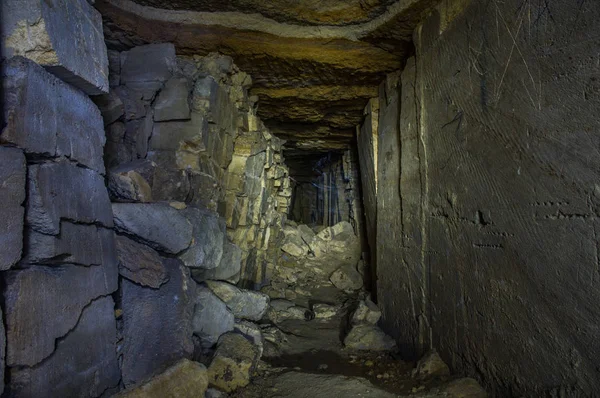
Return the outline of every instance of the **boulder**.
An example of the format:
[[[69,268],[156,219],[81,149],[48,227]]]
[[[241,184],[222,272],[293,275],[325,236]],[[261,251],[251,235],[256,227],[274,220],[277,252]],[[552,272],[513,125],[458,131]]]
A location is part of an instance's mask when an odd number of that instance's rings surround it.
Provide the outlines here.
[[[136,242],[124,236],[116,236],[116,242],[117,256],[119,269],[119,273],[124,277],[131,281],[143,286],[147,286],[153,288],[158,288],[168,281],[168,274],[162,259],[156,251],[149,247]]]
[[[486,392],[477,381],[471,378],[463,378],[455,380],[448,383],[441,388],[441,392],[447,396],[454,398],[487,398],[488,396]]]
[[[64,81],[80,89],[88,95],[107,93],[109,89],[107,51],[104,38],[101,14],[86,0],[59,1],[59,3],[34,0],[3,0],[3,14],[1,31],[2,41],[2,59],[17,56],[24,56],[43,66]],[[59,95],[51,96],[54,101]]]
[[[223,391],[230,392],[234,391],[249,384],[251,375],[255,367],[258,360],[258,351],[256,347],[242,335],[235,333],[227,333],[220,338],[214,355],[208,370],[209,384]]]
[[[450,370],[446,363],[442,360],[437,351],[431,350],[422,358],[418,362],[416,367],[413,371],[413,377],[420,379],[424,379],[432,377],[446,376],[450,374]]]
[[[114,216],[115,227],[118,232],[132,236],[157,250],[166,252],[172,254],[176,254],[181,252],[189,247],[192,241],[192,224],[178,211],[165,203],[154,203],[150,204],[134,203],[113,203],[112,208]]]
[[[308,244],[314,239],[316,234],[315,233],[311,228],[304,224],[299,224],[301,225],[298,225],[297,229],[303,241],[307,244]]]
[[[110,228],[114,226],[109,197],[102,176],[92,170],[80,167],[64,162],[58,163],[46,163],[30,165],[28,169],[28,194],[26,220],[30,228],[44,234],[55,235],[60,234],[60,220],[67,219],[78,223],[97,224]]]
[[[220,336],[233,330],[235,321],[233,313],[228,309],[226,304],[220,299],[206,286],[200,285],[197,288],[197,292],[193,318],[193,333],[200,338],[201,348],[206,349],[210,348],[216,344]]]
[[[62,220],[60,224],[60,233],[56,235],[46,235],[30,229],[25,235],[25,241],[26,253],[22,261],[32,264],[62,264],[66,263],[86,266],[106,264],[114,264],[116,260],[114,236],[115,231],[94,225],[78,224]]]
[[[322,303],[312,305],[312,310],[316,319],[323,320],[331,319],[337,315],[341,307],[335,305],[331,305]]]
[[[118,386],[121,376],[116,353],[116,324],[114,314],[114,303],[111,296],[96,299],[84,309],[77,323],[67,335],[56,342],[56,349],[52,355],[44,361],[34,367],[15,367],[10,370],[10,377],[11,397],[38,397],[42,398],[63,397],[99,397],[108,390]]]
[[[357,350],[380,351],[388,351],[392,350],[397,346],[394,340],[377,327],[372,325],[357,325],[352,328],[344,340],[344,345],[348,348]]]
[[[354,231],[350,223],[343,221],[333,226],[328,227],[317,233],[315,237],[309,244],[311,252],[315,255],[314,260],[321,264],[324,270],[328,272],[332,272],[338,268],[345,266],[354,269],[361,256],[361,248],[359,240]]]
[[[242,335],[255,346],[258,351],[258,358],[261,358],[263,353],[264,347],[264,338],[261,331],[260,327],[256,324],[251,322],[242,320],[243,321],[236,322],[234,326],[234,332],[238,333]]]
[[[89,97],[79,90],[60,80],[35,63],[22,57],[16,57],[2,63],[2,74],[4,118],[7,124],[0,133],[0,141],[18,146],[28,154],[41,155],[48,157],[66,157],[102,174],[104,173],[103,148],[105,141],[104,124],[99,110]],[[24,0],[27,4],[35,2],[39,5],[40,1]],[[12,3],[19,4],[20,0],[6,0]],[[26,10],[27,6],[21,5],[22,10]],[[74,0],[73,3],[78,3],[82,0]]]
[[[174,121],[154,123],[152,135],[149,144],[150,150],[171,151],[175,151],[186,152],[192,154],[197,154],[206,150],[206,143],[208,131],[208,121],[202,114],[195,112],[191,114],[191,120],[187,121]],[[174,161],[172,167],[176,165]]]
[[[202,397],[208,386],[208,379],[206,367],[200,363],[191,361],[187,359],[183,359],[170,367],[162,373],[152,378],[151,380],[136,388],[122,392],[114,397],[125,398],[193,398]]]
[[[157,373],[161,372],[181,359],[191,357],[194,348],[193,343],[192,315],[194,310],[195,294],[195,283],[190,279],[188,269],[176,259],[164,259],[169,280],[158,289],[146,288],[123,278],[121,285],[121,302],[123,314],[122,380],[126,388],[143,381]]]
[[[185,120],[190,119],[190,109],[188,99],[190,92],[190,87],[186,78],[175,77],[167,81],[164,87],[160,92],[154,104],[154,121]]]
[[[193,227],[193,239],[188,250],[181,254],[179,257],[187,267],[193,268],[214,269],[220,265],[222,258],[224,245],[227,241],[225,222],[218,214],[205,209],[201,209],[193,207],[188,207],[180,212],[186,217]]]
[[[6,270],[10,268],[21,258],[23,242],[24,209],[23,204],[25,200],[26,176],[26,164],[25,157],[20,149],[5,147],[0,147],[0,190],[0,217],[3,221],[0,224],[0,245],[3,249],[0,253],[0,271]]]
[[[365,324],[376,325],[381,317],[381,312],[377,306],[369,299],[360,300],[357,307],[353,313],[350,321],[352,325]]]
[[[240,278],[242,255],[242,250],[235,244],[228,242],[223,246],[223,255],[220,263],[218,267],[211,269],[194,268],[191,270],[193,279],[198,282],[202,282],[208,280],[216,280],[227,281],[231,283],[237,283]]]
[[[270,301],[270,303],[267,315],[270,321],[276,324],[286,320],[310,320],[314,318],[314,314],[307,308],[301,306],[297,306],[294,302],[284,299],[275,299]]]
[[[151,161],[139,159],[110,169],[108,173],[108,188],[111,199],[118,202],[152,202],[152,189],[149,183],[153,180],[155,164]]]
[[[214,294],[227,304],[228,308],[232,311],[236,318],[258,321],[264,316],[269,306],[269,298],[266,294],[255,291],[240,289],[232,285],[225,282],[211,281],[206,281],[207,286],[211,289]]]
[[[351,292],[363,288],[363,281],[362,277],[354,267],[346,266],[342,266],[332,273],[329,279],[334,286],[340,290],[347,292]]]
[[[90,304],[94,299],[111,294],[118,289],[118,275],[115,262],[88,267],[69,265],[50,267],[39,267],[35,266],[19,271],[7,271],[4,276],[4,304],[7,346],[6,366],[34,366],[50,356],[54,352],[57,339],[64,337],[76,326],[83,308]]]

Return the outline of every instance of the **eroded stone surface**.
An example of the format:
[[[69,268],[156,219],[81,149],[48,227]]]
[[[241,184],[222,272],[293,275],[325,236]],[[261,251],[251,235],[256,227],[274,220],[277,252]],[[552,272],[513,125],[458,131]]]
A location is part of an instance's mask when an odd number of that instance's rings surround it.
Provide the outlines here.
[[[164,259],[169,281],[157,289],[143,287],[125,279],[121,283],[121,298],[123,314],[123,347],[122,380],[126,387],[141,382],[154,375],[161,372],[181,359],[190,357],[193,351],[192,331],[192,315],[194,307],[195,283],[190,279],[188,269],[176,259]]]
[[[109,88],[107,51],[104,39],[101,15],[87,0],[61,0],[50,2],[31,0],[7,0],[2,3],[3,24],[0,31],[3,43],[2,57],[24,56],[43,66],[58,77],[91,95],[107,93]]]
[[[23,245],[23,234],[24,212],[23,203],[25,200],[25,186],[26,172],[25,157],[20,149],[4,147],[0,147],[0,202],[2,205],[0,208],[0,218],[3,220],[0,224],[0,244],[3,248],[0,257],[0,270],[7,270],[12,266],[20,259]]]
[[[104,173],[103,150],[105,139],[102,117],[96,105],[82,92],[57,78],[30,60],[20,57],[16,57],[2,63],[2,69],[4,104],[4,116],[7,123],[0,134],[0,142],[17,145],[27,153],[54,157],[65,156],[102,174]],[[82,0],[77,0],[73,3],[78,3]]]
[[[121,376],[116,353],[116,327],[114,315],[114,304],[111,297],[102,297],[94,301],[84,309],[75,327],[65,337],[58,341],[55,352],[47,359],[37,366],[11,369],[11,396],[18,397],[40,397],[77,396],[100,397],[106,390],[117,387]]]
[[[56,235],[60,232],[60,220],[65,219],[88,224],[97,223],[109,228],[113,226],[113,218],[107,191],[102,176],[91,170],[79,167],[67,162],[47,163],[31,165],[28,168],[28,196],[26,218],[27,224],[33,229],[41,233]]]
[[[83,308],[96,298],[110,294],[117,290],[117,268],[114,262],[96,266],[87,267],[71,265],[65,265],[53,267],[33,267],[23,270],[7,272],[4,277],[6,286],[4,291],[7,346],[6,362],[8,366],[33,366],[54,353],[56,341],[64,336],[77,324]]]

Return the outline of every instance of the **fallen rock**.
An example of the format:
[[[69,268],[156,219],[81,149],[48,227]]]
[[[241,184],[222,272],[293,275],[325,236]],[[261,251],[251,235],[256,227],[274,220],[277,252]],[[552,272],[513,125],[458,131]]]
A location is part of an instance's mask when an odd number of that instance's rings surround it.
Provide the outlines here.
[[[389,336],[385,334],[382,330],[375,326],[371,325],[357,325],[352,328],[344,340],[344,344],[347,348],[359,350],[380,351],[388,351],[393,350],[396,346],[396,342]]]
[[[122,356],[122,380],[126,388],[143,381],[172,365],[182,358],[190,358],[194,349],[193,340],[192,317],[194,309],[195,284],[189,276],[189,271],[178,259],[164,259],[169,280],[158,289],[143,287],[126,279],[121,281],[121,297],[123,329]]]
[[[302,238],[301,234],[298,229],[291,226],[286,226],[283,231],[285,235],[285,239],[281,248],[284,252],[289,254],[295,257],[302,257],[307,255],[309,250],[308,246]]]
[[[481,387],[477,381],[471,378],[462,378],[450,382],[441,388],[441,392],[444,393],[453,398],[487,398],[487,394],[485,390]]]
[[[316,319],[323,320],[330,319],[334,317],[339,313],[340,307],[335,305],[331,305],[322,303],[312,305],[312,310]]]
[[[218,267],[221,262],[225,243],[227,242],[225,221],[216,213],[205,209],[201,209],[193,207],[188,207],[180,212],[189,222],[193,227],[192,235],[193,239],[188,249],[183,253],[179,257],[187,267],[194,268],[213,269]]]
[[[256,324],[251,322],[241,320],[243,321],[236,322],[234,326],[234,331],[242,335],[247,339],[257,348],[258,352],[258,358],[261,358],[263,353],[264,347],[264,338],[261,331],[260,327]]]
[[[121,378],[115,344],[117,340],[114,312],[114,303],[111,296],[97,298],[85,308],[73,329],[64,337],[56,341],[56,348],[51,356],[34,367],[15,367],[10,370],[11,390],[11,397],[99,397],[108,389],[117,387]]]
[[[200,363],[191,361],[187,359],[183,359],[173,365],[163,372],[137,388],[123,392],[115,396],[122,398],[193,398],[202,397],[208,386],[208,377],[206,367]]]
[[[381,317],[381,312],[377,306],[369,299],[365,299],[360,301],[356,309],[353,313],[350,321],[352,325],[365,324],[376,325]]]
[[[181,213],[167,204],[163,203],[142,204],[140,203],[113,203],[112,208],[114,216],[115,227],[117,231],[135,237],[157,250],[173,254],[177,254],[189,247],[192,240],[192,225]]]
[[[269,307],[269,298],[266,294],[250,290],[240,289],[232,285],[225,282],[211,281],[206,281],[207,285],[213,292],[217,296],[227,304],[228,308],[232,311],[236,318],[245,319],[255,321],[262,319]]]
[[[45,67],[55,75],[90,95],[107,93],[109,89],[107,51],[104,39],[101,14],[86,0],[74,0],[62,3],[60,7],[52,3],[29,0],[3,0],[2,59],[22,55]],[[51,96],[54,101],[59,95]]]
[[[191,270],[193,278],[198,282],[202,282],[208,280],[217,280],[226,281],[232,283],[237,283],[240,278],[242,255],[242,250],[236,245],[227,241],[223,248],[223,255],[220,263],[218,267],[211,269],[194,268]]]
[[[150,185],[152,181],[154,172],[155,165],[149,161],[140,159],[132,162],[120,165],[109,170],[108,175],[108,189],[112,200],[119,202],[152,202],[152,189]]]
[[[209,384],[223,391],[230,392],[234,391],[249,384],[252,372],[258,360],[258,349],[242,335],[235,333],[227,333],[219,339],[218,345],[211,363],[208,369]]]
[[[10,268],[21,258],[23,242],[24,209],[23,204],[25,200],[26,176],[26,164],[25,157],[20,149],[1,146],[0,151],[0,193],[0,219],[2,219],[2,223],[0,223],[0,245],[3,249],[0,253],[0,272]]]
[[[302,225],[298,225],[297,229],[303,241],[307,244],[308,244],[313,241],[316,235],[314,231],[311,228],[304,224],[300,224]]]
[[[276,324],[286,320],[310,320],[314,318],[314,314],[308,308],[297,306],[294,302],[284,299],[275,299],[270,301],[269,308],[267,314],[268,319],[272,322]]]
[[[363,287],[363,280],[361,276],[355,268],[347,266],[344,266],[339,268],[334,272],[330,275],[330,280],[333,285],[340,290],[347,292],[351,292],[359,289]]]
[[[226,304],[213,293],[207,286],[199,285],[197,289],[196,301],[193,318],[193,332],[200,338],[201,348],[206,349],[210,348],[216,344],[220,336],[233,330],[235,321],[233,313],[228,309]]]
[[[154,121],[186,120],[190,118],[190,109],[188,101],[188,97],[190,93],[190,88],[186,78],[172,78],[167,81],[164,87],[160,92],[154,104]]]
[[[431,349],[424,357],[419,360],[416,367],[413,371],[413,377],[419,379],[425,379],[431,377],[446,376],[450,374],[450,370],[446,363],[442,360],[437,351]]]
[[[310,249],[314,255],[314,260],[319,262],[325,271],[332,272],[337,269],[343,267],[355,268],[361,256],[360,243],[350,223],[344,221],[330,227],[328,227],[317,233],[314,239],[309,243]]]
[[[214,388],[210,388],[206,390],[206,392],[204,398],[226,398],[227,396],[227,394],[218,390]]]
[[[168,281],[168,274],[162,259],[156,251],[149,247],[138,243],[124,236],[117,236],[116,240],[117,256],[119,268],[119,273],[124,277],[143,286],[147,286],[153,288],[158,288]]]

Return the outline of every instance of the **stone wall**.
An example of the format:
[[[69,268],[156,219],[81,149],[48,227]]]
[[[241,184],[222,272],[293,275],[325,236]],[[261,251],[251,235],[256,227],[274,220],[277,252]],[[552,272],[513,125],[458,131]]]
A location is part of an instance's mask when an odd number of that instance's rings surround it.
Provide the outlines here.
[[[0,228],[2,296],[2,325],[0,329],[0,391],[11,397],[100,396],[116,390],[121,378],[116,349],[116,324],[112,294],[118,289],[118,275],[112,211],[104,181],[105,169],[102,158],[105,139],[100,111],[85,93],[99,93],[108,91],[106,48],[103,40],[100,14],[85,1],[61,2],[60,7],[51,7],[49,2],[2,1],[2,74],[4,112],[0,140],[0,195],[2,223]]]
[[[379,297],[385,329],[396,336],[404,353],[414,356],[433,345],[456,371],[479,377],[496,396],[591,396],[600,389],[598,373],[600,346],[595,336],[600,319],[597,246],[598,216],[598,125],[599,24],[600,8],[598,2],[526,2],[511,0],[503,2],[483,1],[443,3],[415,33],[416,57],[409,60],[401,76],[389,76],[380,96],[378,193],[377,214]]]

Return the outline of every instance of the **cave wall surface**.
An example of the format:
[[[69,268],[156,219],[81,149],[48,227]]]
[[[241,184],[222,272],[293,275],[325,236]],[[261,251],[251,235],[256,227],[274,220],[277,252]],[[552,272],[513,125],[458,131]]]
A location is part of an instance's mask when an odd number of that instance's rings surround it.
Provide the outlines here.
[[[397,337],[404,353],[413,356],[430,346],[436,347],[454,369],[480,378],[497,396],[590,396],[600,390],[598,328],[600,320],[598,279],[598,205],[599,87],[600,5],[596,2],[527,2],[517,0],[443,3],[415,32],[416,57],[408,61],[397,89],[380,97],[378,231],[378,291],[386,329]],[[400,108],[389,102],[402,98]]]

